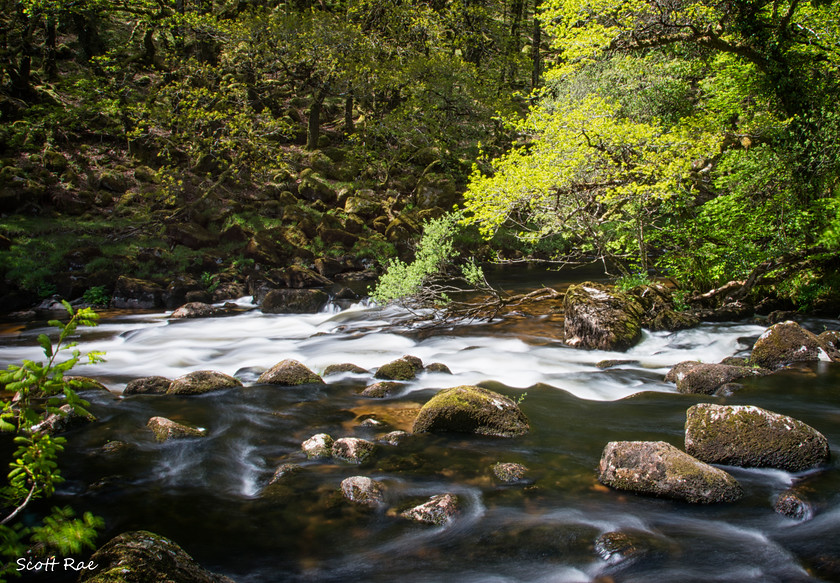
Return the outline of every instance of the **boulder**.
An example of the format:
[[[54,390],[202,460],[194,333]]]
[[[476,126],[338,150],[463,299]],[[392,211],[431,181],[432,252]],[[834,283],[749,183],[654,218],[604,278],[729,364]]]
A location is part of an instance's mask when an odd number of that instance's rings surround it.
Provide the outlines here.
[[[134,531],[121,534],[109,541],[92,555],[89,562],[94,568],[84,570],[79,577],[79,583],[148,583],[154,581],[170,583],[235,583],[230,578],[210,572],[199,565],[178,545],[169,539],[147,531]]]
[[[400,383],[391,381],[381,381],[367,387],[361,392],[361,396],[372,398],[384,398],[392,395],[398,391],[404,386]]]
[[[216,314],[216,308],[209,304],[201,302],[189,302],[173,311],[169,318],[176,319],[209,317]]]
[[[641,322],[643,311],[637,299],[605,285],[589,282],[568,287],[564,300],[565,319],[564,328],[564,339],[567,344],[576,348],[607,350],[625,350],[635,345],[641,339]]]
[[[257,382],[265,384],[272,384],[286,386],[294,386],[306,384],[325,384],[322,378],[300,362],[292,359],[287,359],[278,363],[271,368],[260,375]]]
[[[144,394],[165,394],[167,391],[172,381],[166,377],[158,376],[152,376],[135,379],[128,382],[123,392],[123,395]]]
[[[206,430],[191,427],[178,423],[167,418],[166,417],[153,417],[148,421],[146,426],[153,431],[156,441],[163,442],[173,439],[180,439],[206,436]]]
[[[793,487],[781,493],[774,504],[774,510],[778,513],[789,518],[801,521],[809,520],[814,514],[814,507],[802,494],[797,487]]]
[[[282,313],[296,314],[319,313],[329,301],[329,295],[321,289],[274,289],[269,291],[262,300],[260,308],[263,313],[273,314]]]
[[[325,376],[342,373],[367,374],[369,371],[351,363],[343,363],[339,364],[335,364],[327,366],[322,375]]]
[[[318,459],[329,458],[332,454],[333,439],[330,435],[323,433],[312,436],[301,444],[301,448],[308,459]]]
[[[363,196],[351,196],[346,199],[344,209],[348,215],[356,214],[364,219],[372,219],[380,215],[382,211],[382,207],[380,202],[373,199],[376,195],[370,190],[370,198]],[[366,191],[361,191],[357,194],[362,194]]]
[[[172,381],[165,394],[174,395],[192,395],[201,394],[224,389],[243,386],[238,379],[220,372],[208,370],[191,372]]]
[[[815,429],[798,420],[753,406],[737,405],[729,406],[710,404],[697,404],[688,409],[685,430],[685,446],[688,453],[705,462],[746,467],[767,467],[796,472],[818,467],[826,463],[829,458],[829,447],[826,438]]]
[[[642,326],[653,331],[677,331],[695,326],[700,322],[697,318],[687,313],[676,311],[672,291],[662,284],[656,283],[636,288],[630,292],[633,296],[637,298],[644,312],[642,319]]]
[[[337,199],[337,193],[322,177],[315,173],[309,173],[301,178],[298,188],[298,191],[301,197],[311,202],[320,201],[329,204],[335,203]]]
[[[376,447],[374,443],[363,439],[349,437],[336,440],[332,445],[331,452],[332,457],[338,459],[352,463],[361,464],[368,460],[372,455]]]
[[[452,373],[448,366],[442,363],[435,362],[425,366],[424,371],[434,373],[452,374]]]
[[[750,360],[751,364],[770,369],[778,368],[785,365],[797,362],[830,361],[831,357],[826,349],[833,351],[830,347],[824,346],[817,336],[803,328],[794,321],[786,321],[772,326],[765,331],[755,343]]]
[[[167,226],[166,233],[167,239],[171,242],[172,246],[177,245],[181,245],[194,250],[206,249],[212,247],[218,243],[219,239],[218,234],[210,232],[199,224],[195,223],[185,223],[181,224],[171,224]]]
[[[459,502],[457,496],[447,493],[431,497],[428,501],[422,504],[404,511],[400,513],[400,516],[420,523],[435,525],[443,525],[450,521],[458,512],[459,508]]]
[[[672,371],[680,367],[673,375],[669,370],[667,378],[673,378],[679,392],[687,394],[704,394],[709,395],[714,394],[721,387],[735,380],[746,377],[763,375],[770,372],[766,370],[732,365],[690,362],[677,364]]]
[[[422,407],[414,423],[413,432],[457,432],[506,437],[512,437],[522,435],[528,432],[530,428],[527,418],[515,402],[506,396],[475,386],[461,386],[440,391]]]
[[[524,465],[516,463],[503,463],[499,462],[492,466],[492,470],[497,479],[505,483],[515,483],[522,480],[528,470]]]
[[[268,485],[274,485],[279,483],[292,476],[301,472],[303,468],[299,464],[287,463],[279,466],[275,471],[272,477],[269,481]]]
[[[280,274],[287,288],[301,289],[304,288],[314,288],[332,285],[332,281],[319,273],[308,268],[296,265],[292,265],[281,271]]]
[[[415,378],[417,373],[423,369],[422,361],[416,357],[407,355],[384,365],[377,370],[374,376],[378,379],[393,380],[411,380]]]
[[[343,496],[348,500],[354,503],[374,507],[384,504],[384,485],[380,482],[364,476],[354,476],[344,479],[341,483],[341,491]]]
[[[406,431],[397,430],[388,433],[382,436],[381,440],[385,443],[395,446],[399,445],[403,441],[410,435]]]
[[[710,503],[735,501],[743,495],[740,484],[728,473],[700,461],[666,442],[624,441],[608,443],[603,452],[599,468],[599,481],[603,484],[617,489],[681,500],[693,503]]]
[[[153,283],[139,279],[125,276],[120,276],[116,282],[112,298],[110,304],[112,308],[125,309],[149,309],[160,308],[163,304],[162,300],[164,291],[161,287]]]

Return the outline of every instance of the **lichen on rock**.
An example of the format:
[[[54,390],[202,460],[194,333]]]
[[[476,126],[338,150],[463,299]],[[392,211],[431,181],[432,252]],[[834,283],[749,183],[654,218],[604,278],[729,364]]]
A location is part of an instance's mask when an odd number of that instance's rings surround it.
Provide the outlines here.
[[[164,417],[157,416],[149,419],[147,426],[154,433],[156,441],[163,442],[173,439],[179,439],[199,437],[205,436],[206,432],[204,429],[194,428],[174,421]]]
[[[332,457],[338,459],[352,463],[362,464],[369,459],[373,454],[375,450],[375,444],[369,441],[360,438],[346,437],[334,441],[332,445],[331,452]]]
[[[343,496],[348,500],[357,504],[374,507],[383,504],[384,500],[384,485],[380,482],[364,476],[353,476],[343,480],[340,487]]]
[[[319,433],[309,438],[301,444],[301,448],[308,459],[315,459],[328,458],[332,456],[332,446],[334,442],[333,438],[329,435],[325,433]]]
[[[814,334],[792,321],[786,321],[774,325],[767,329],[755,343],[750,359],[751,364],[770,369],[778,368],[787,364],[799,362],[831,361],[837,353],[829,342],[827,336],[822,340]]]
[[[414,423],[413,433],[430,432],[456,432],[505,437],[521,436],[530,430],[528,419],[516,404],[508,397],[480,387],[467,385],[447,389],[439,392],[422,407]]]
[[[451,520],[459,511],[459,502],[457,496],[449,493],[432,496],[427,502],[401,512],[399,516],[421,523],[440,526],[445,524]]]

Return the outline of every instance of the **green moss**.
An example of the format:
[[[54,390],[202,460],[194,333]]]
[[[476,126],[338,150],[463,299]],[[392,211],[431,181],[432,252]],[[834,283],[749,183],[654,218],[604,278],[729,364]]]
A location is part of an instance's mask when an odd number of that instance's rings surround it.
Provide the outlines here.
[[[525,434],[530,430],[527,418],[513,401],[502,395],[476,386],[460,386],[440,392],[421,408],[414,425],[414,432],[461,432],[506,437],[512,437]]]

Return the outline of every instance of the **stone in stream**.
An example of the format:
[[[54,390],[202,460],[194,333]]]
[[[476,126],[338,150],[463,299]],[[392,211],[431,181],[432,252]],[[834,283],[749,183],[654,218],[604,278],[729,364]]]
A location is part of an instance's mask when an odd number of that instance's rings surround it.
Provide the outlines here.
[[[359,394],[362,396],[372,398],[384,398],[392,395],[396,392],[403,388],[403,384],[391,381],[381,381],[367,387]]]
[[[399,516],[421,523],[440,526],[445,524],[451,520],[459,511],[459,502],[457,496],[449,493],[432,496],[427,502],[401,512]]]
[[[200,302],[189,302],[175,309],[169,317],[172,319],[185,319],[210,317],[217,314],[217,309],[208,303]]]
[[[332,457],[332,448],[334,441],[332,437],[325,433],[319,433],[309,438],[301,444],[301,448],[308,459],[320,459]]]
[[[733,502],[742,496],[741,486],[734,477],[724,471],[702,462],[666,442],[625,441],[608,443],[603,451],[599,468],[599,481],[603,484],[617,489],[698,503]]]
[[[596,283],[587,282],[568,287],[564,300],[565,321],[564,326],[564,341],[570,346],[578,348],[616,351],[623,351],[635,345],[641,338],[641,324],[643,309],[637,299],[614,288]]]
[[[493,474],[502,482],[510,484],[520,482],[525,476],[528,470],[524,465],[516,463],[504,463],[500,462],[493,465],[492,468]]]
[[[671,380],[676,383],[677,389],[680,393],[691,394],[704,394],[709,395],[713,394],[721,387],[735,380],[747,377],[760,376],[770,373],[766,369],[720,364],[701,363],[688,361],[680,363],[673,368],[666,376],[666,380]]]
[[[343,496],[348,500],[354,503],[362,505],[375,507],[384,504],[384,485],[380,482],[364,476],[353,476],[343,480],[340,487]]]
[[[407,432],[399,430],[395,430],[386,434],[381,437],[381,441],[390,445],[397,446],[409,436]]]
[[[422,361],[416,357],[407,355],[396,360],[389,362],[378,369],[375,374],[375,378],[387,380],[411,380],[415,378],[417,373],[423,369]]]
[[[156,441],[163,442],[173,439],[181,439],[205,436],[207,430],[190,427],[176,422],[164,417],[157,416],[150,418],[146,425],[154,433]]]
[[[272,384],[284,386],[296,386],[306,384],[325,384],[322,378],[300,362],[292,359],[287,359],[278,363],[268,370],[261,374],[257,381],[258,383],[267,384]]]
[[[452,374],[452,373],[448,366],[442,363],[431,363],[425,366],[424,369],[427,372],[435,373]]]
[[[151,376],[135,379],[128,382],[122,395],[146,394],[165,394],[169,388],[172,381],[166,377],[160,376]]]
[[[802,494],[796,487],[787,490],[780,494],[775,503],[774,508],[776,512],[789,518],[801,521],[808,520],[814,516],[814,507]]]
[[[298,464],[290,463],[286,463],[279,466],[275,471],[268,483],[269,486],[278,484],[292,476],[301,472],[303,468]]]
[[[329,296],[324,290],[311,288],[299,289],[291,289],[281,288],[270,290],[261,301],[260,308],[263,313],[273,314],[280,313],[304,314],[309,313],[318,313],[329,301]]]
[[[333,364],[328,366],[324,369],[323,376],[327,376],[335,374],[343,373],[368,374],[368,370],[351,363],[342,363],[340,364]]]
[[[162,536],[146,531],[133,531],[120,534],[98,549],[91,557],[89,563],[94,568],[84,570],[78,579],[79,583],[144,583],[155,582],[178,583],[234,583],[232,579],[208,571],[198,564],[176,543]]]
[[[373,454],[376,446],[373,442],[358,438],[347,437],[336,440],[332,443],[331,453],[332,457],[338,459],[352,463],[361,464],[368,460]]]
[[[32,432],[38,434],[54,435],[68,431],[88,424],[96,420],[96,417],[89,413],[83,414],[77,411],[74,407],[69,404],[65,404],[59,408],[59,412],[53,413],[45,413],[41,422],[32,427]]]
[[[752,406],[727,406],[711,404],[697,404],[688,409],[685,427],[685,446],[688,453],[705,462],[746,467],[765,467],[797,472],[821,466],[829,461],[829,447],[826,438],[818,431],[799,420]]]
[[[220,372],[207,370],[189,373],[172,381],[165,394],[174,395],[196,395],[236,387],[242,387],[242,383],[238,379]]]
[[[772,326],[765,331],[754,344],[750,360],[751,364],[762,367],[772,369],[796,362],[832,361],[836,359],[838,355],[837,351],[825,341],[827,337],[823,340],[793,321],[786,321]]]
[[[505,396],[477,386],[460,386],[440,391],[422,407],[414,423],[413,433],[430,432],[455,432],[504,437],[513,437],[523,435],[531,429],[527,418],[514,401]]]

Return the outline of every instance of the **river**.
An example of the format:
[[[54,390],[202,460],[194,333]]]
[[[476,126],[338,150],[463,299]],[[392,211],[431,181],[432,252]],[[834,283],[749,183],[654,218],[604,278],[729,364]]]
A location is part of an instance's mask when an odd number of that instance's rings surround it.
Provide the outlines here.
[[[818,362],[749,381],[730,398],[682,395],[662,379],[673,364],[686,360],[713,362],[746,352],[765,327],[749,322],[708,324],[677,333],[645,333],[641,344],[624,353],[573,350],[563,345],[561,325],[547,316],[418,332],[410,323],[410,313],[360,303],[310,315],[267,315],[255,310],[218,318],[172,321],[163,313],[116,315],[79,334],[79,349],[105,351],[107,362],[75,369],[104,383],[114,394],[85,393],[99,421],[71,433],[61,466],[67,479],[51,502],[102,515],[106,524],[100,542],[126,530],[147,529],[175,540],[204,566],[241,582],[570,582],[795,582],[840,580],[840,482],[837,454],[840,438],[840,365]],[[614,491],[597,484],[596,472],[602,448],[611,440],[663,440],[682,448],[685,410],[697,401],[756,405],[801,419],[827,436],[833,453],[830,467],[795,475],[782,471],[727,468],[744,486],[745,498],[732,504],[696,505]],[[510,439],[460,435],[414,435],[395,447],[380,443],[372,461],[362,465],[303,459],[299,444],[316,433],[376,439],[392,429],[410,429],[410,413],[441,388],[476,383],[519,400],[532,428],[526,436]],[[319,373],[330,364],[350,362],[372,371],[405,353],[447,365],[453,374],[423,373],[393,397],[369,400],[358,395],[374,374],[331,374],[326,385],[285,388],[256,385],[258,374],[283,359],[295,358]],[[246,387],[191,397],[120,394],[130,379],[152,375],[172,377],[207,368],[238,376]],[[395,510],[445,491],[458,495],[462,511],[446,526],[425,526],[397,517]],[[386,485],[386,507],[374,510],[355,507],[336,494],[343,478],[356,475],[374,477]],[[40,357],[34,338],[47,328],[32,324],[0,335],[0,365]],[[207,429],[207,437],[156,444],[145,423],[158,414]],[[776,497],[794,484],[805,484],[815,512],[807,521],[790,519],[773,511]],[[489,469],[495,462],[517,462],[528,467],[525,483],[502,485]],[[602,534],[624,532],[635,543],[632,551],[611,554],[598,541]],[[264,488],[277,465],[299,462],[304,469],[281,487]],[[132,444],[130,455],[105,456],[101,446],[114,439]],[[603,370],[595,365],[608,358],[626,362]],[[369,416],[385,423],[377,428],[360,425]],[[837,328],[837,320],[811,323]]]

